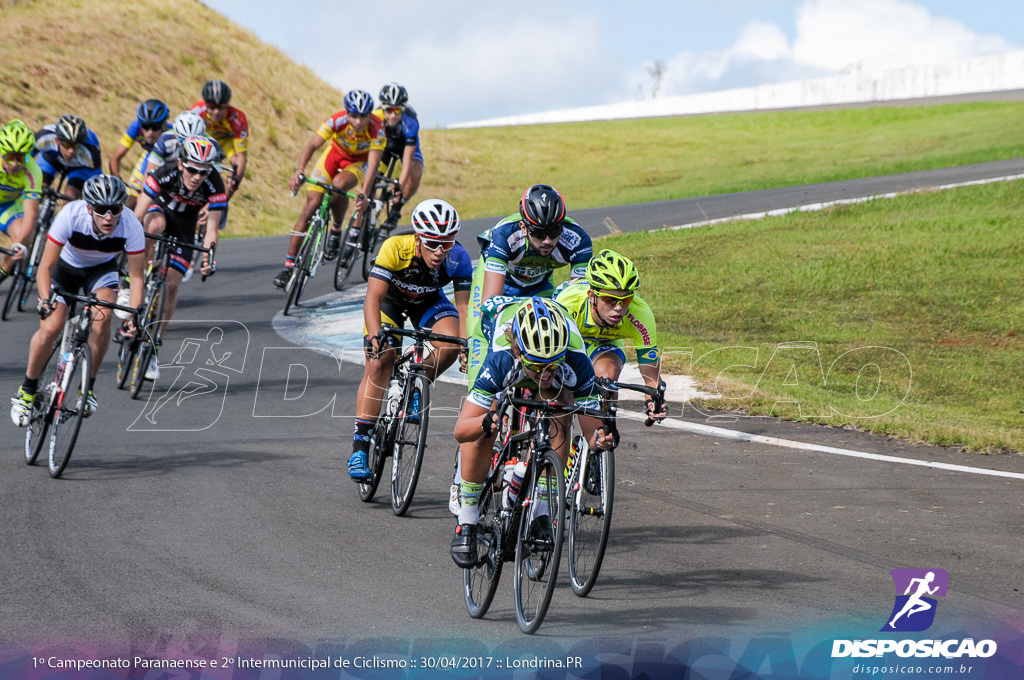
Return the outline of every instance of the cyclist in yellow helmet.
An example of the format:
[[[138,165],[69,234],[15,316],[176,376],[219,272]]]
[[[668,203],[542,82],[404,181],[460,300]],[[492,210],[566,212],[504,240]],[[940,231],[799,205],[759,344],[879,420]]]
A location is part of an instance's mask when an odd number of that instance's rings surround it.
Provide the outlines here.
[[[11,120],[0,132],[0,201],[0,230],[10,238],[12,244],[27,246],[39,213],[39,202],[42,185],[42,174],[39,166],[31,154],[36,148],[35,135],[21,120]],[[12,271],[12,256],[4,255],[0,264],[0,282]]]

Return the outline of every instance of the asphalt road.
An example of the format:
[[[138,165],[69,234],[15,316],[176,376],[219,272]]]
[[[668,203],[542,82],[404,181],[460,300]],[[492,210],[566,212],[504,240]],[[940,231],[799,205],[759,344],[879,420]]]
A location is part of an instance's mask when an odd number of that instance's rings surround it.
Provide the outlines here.
[[[121,650],[162,656],[241,648],[296,654],[339,647],[383,650],[432,648],[561,650],[610,638],[636,645],[702,638],[731,640],[843,630],[862,637],[875,636],[893,607],[892,568],[947,569],[951,583],[935,627],[941,632],[1022,622],[1020,527],[1024,524],[1024,458],[1014,455],[981,457],[854,432],[760,418],[737,419],[673,408],[678,427],[643,428],[634,421],[624,421],[613,531],[601,578],[589,598],[575,598],[567,584],[559,589],[540,633],[527,639],[516,628],[511,581],[507,575],[486,618],[472,621],[464,611],[460,573],[447,553],[454,522],[446,508],[452,458],[451,422],[462,396],[458,385],[438,383],[426,462],[410,515],[397,519],[383,500],[362,504],[345,472],[360,365],[284,340],[273,328],[285,298],[269,283],[283,256],[284,238],[224,241],[215,278],[187,283],[164,352],[165,371],[153,394],[136,401],[114,389],[111,352],[99,381],[100,412],[87,421],[64,478],[51,480],[44,467],[24,465],[21,431],[4,418],[0,507],[3,517],[0,577],[7,585],[0,606],[0,644],[12,657],[57,648]],[[1021,160],[879,178],[572,213],[597,236],[608,220],[622,231],[656,228],[804,204],[1020,173]],[[0,392],[13,395],[22,377],[28,341],[39,322],[28,312],[1,326]],[[902,459],[1012,473],[1005,477],[734,439],[726,432],[693,433],[687,423]],[[330,271],[321,271],[312,293],[328,293]],[[489,221],[468,222],[468,234]]]

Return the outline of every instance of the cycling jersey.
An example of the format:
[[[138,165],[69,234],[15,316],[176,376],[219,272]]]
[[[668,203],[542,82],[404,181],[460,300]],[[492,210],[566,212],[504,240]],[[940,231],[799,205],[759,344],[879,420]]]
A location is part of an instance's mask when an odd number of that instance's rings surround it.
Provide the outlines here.
[[[35,134],[38,150],[34,156],[42,173],[44,184],[49,184],[57,174],[63,174],[70,185],[81,189],[86,179],[102,173],[102,161],[98,137],[93,131],[87,130],[86,141],[77,145],[74,155],[70,161],[65,161],[60,153],[58,140],[56,134],[56,125],[47,125]]]
[[[515,213],[501,220],[493,227],[477,237],[482,250],[481,261],[483,270],[503,274],[505,278],[505,295],[527,296],[534,295],[553,288],[550,278],[552,270],[566,266],[571,266],[570,279],[585,277],[586,267],[592,255],[592,241],[584,230],[571,218],[566,218],[559,241],[549,255],[543,257],[531,246],[527,235],[520,224],[520,215]]]
[[[218,172],[213,172],[206,176],[195,191],[189,191],[185,186],[177,163],[168,163],[153,171],[146,179],[144,190],[153,200],[154,205],[149,210],[159,209],[166,214],[169,228],[173,225],[180,226],[182,236],[194,235],[196,222],[203,206],[208,205],[210,210],[223,210],[227,203],[225,185]]]
[[[143,134],[142,125],[140,121],[136,118],[130,124],[122,136],[120,141],[120,145],[129,150],[137,142],[145,152],[151,152],[154,148],[156,143],[147,143]],[[165,124],[168,129],[170,128]]]
[[[32,200],[39,200],[41,195],[42,181],[42,173],[36,160],[30,156],[26,156],[24,168],[16,173],[10,174],[3,171],[0,165],[0,204],[9,204],[20,198],[24,198]]]
[[[525,301],[508,298],[496,298],[489,299],[482,308],[483,314],[493,316],[493,331],[489,340],[490,349],[478,373],[470,379],[468,400],[488,409],[500,393],[514,387],[537,388],[536,382],[527,376],[520,361],[513,356],[505,330],[511,326],[514,316]],[[567,318],[570,330],[570,345],[564,361],[560,364],[554,377],[555,389],[564,387],[572,390],[575,404],[580,407],[595,408],[599,407],[599,394],[591,361],[583,349],[583,341],[571,320]]]
[[[384,150],[387,140],[385,134],[383,121],[375,116],[370,116],[369,125],[361,132],[357,132],[348,119],[347,112],[343,110],[326,119],[319,128],[318,133],[324,140],[329,141],[331,150],[346,160],[352,162],[365,162],[371,150]]]
[[[421,257],[416,255],[416,234],[401,234],[386,239],[382,245],[369,276],[389,283],[387,297],[402,302],[417,303],[441,292],[450,281],[456,292],[469,290],[473,271],[469,253],[457,242],[437,269],[430,269]]]
[[[654,316],[650,306],[640,296],[635,296],[621,322],[617,326],[605,327],[599,325],[588,295],[591,286],[585,280],[562,286],[553,298],[567,310],[575,322],[588,346],[590,352],[602,345],[614,345],[622,349],[624,340],[630,340],[636,349],[638,364],[648,364],[657,362],[659,358],[659,350],[657,346],[657,334]]]
[[[372,114],[384,123],[386,144],[382,163],[387,164],[392,157],[401,162],[406,146],[415,146],[413,159],[422,162],[423,158],[419,142],[419,124],[416,112],[411,106],[405,106],[402,115],[401,124],[393,127],[387,125],[383,109],[376,109]]]
[[[193,105],[190,110],[203,117],[206,127],[206,135],[216,140],[228,156],[244,153],[247,151],[249,128],[246,115],[240,110],[232,106],[227,106],[227,111],[223,119],[218,123],[213,121],[205,103],[201,101]]]
[[[83,269],[94,267],[112,261],[124,250],[130,255],[145,252],[145,240],[144,231],[141,223],[132,211],[126,209],[122,210],[117,226],[110,236],[99,235],[94,226],[93,218],[84,199],[68,203],[57,215],[48,233],[49,240],[63,247],[59,259],[75,269]]]

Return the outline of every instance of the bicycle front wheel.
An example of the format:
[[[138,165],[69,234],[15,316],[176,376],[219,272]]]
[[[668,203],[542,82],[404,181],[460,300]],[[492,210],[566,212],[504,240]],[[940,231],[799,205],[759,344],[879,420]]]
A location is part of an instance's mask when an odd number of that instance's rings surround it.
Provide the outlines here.
[[[312,250],[314,245],[313,230],[321,229],[322,225],[315,223],[311,223],[294,261],[294,270],[286,288],[287,295],[283,315],[287,315],[292,307],[297,306],[310,274],[310,267],[313,256]],[[314,222],[318,219],[314,217]]]
[[[380,247],[384,239],[384,233],[378,225],[369,229],[362,259],[362,276],[364,281],[368,281],[369,275],[374,263]]]
[[[55,389],[56,367],[57,361],[53,358],[57,353],[60,343],[59,339],[54,345],[45,364],[39,383],[42,387],[37,393],[25,438],[25,456],[27,465],[33,465],[43,447],[52,419],[52,398]]]
[[[576,466],[576,474],[569,484],[567,504],[570,510],[568,526],[569,575],[574,593],[580,597],[586,596],[593,587],[601,567],[610,531],[614,493],[614,459],[612,451],[590,451],[584,441],[579,449],[580,464]]]
[[[371,438],[368,463],[371,471],[371,476],[369,480],[358,484],[360,499],[364,502],[371,502],[374,497],[382,476],[385,461],[392,437],[391,429],[382,417],[378,419]]]
[[[10,319],[13,311],[16,307],[20,310],[27,284],[27,278],[24,273],[25,266],[23,260],[15,262],[14,269],[10,277],[11,281],[11,285],[8,289],[2,312],[2,320],[6,321]]]
[[[514,583],[517,621],[522,632],[532,634],[538,629],[546,615],[555,586],[564,537],[565,493],[563,465],[557,453],[549,448],[533,455],[521,488],[530,490],[523,504],[522,519],[518,528],[515,559],[516,579]]]
[[[480,618],[484,616],[492,602],[498,585],[503,562],[501,528],[501,522],[498,516],[500,497],[493,492],[493,486],[489,475],[488,481],[481,493],[478,503],[479,512],[477,542],[477,560],[475,566],[463,570],[464,582],[464,594],[467,611],[472,618]]]
[[[392,456],[391,498],[393,513],[397,516],[404,515],[411,503],[418,481],[426,447],[429,413],[430,383],[425,374],[414,373],[409,376],[396,425],[396,433]],[[418,391],[418,405],[414,405],[414,394]]]
[[[87,344],[74,349],[63,370],[62,382],[65,386],[63,390],[58,390],[51,427],[49,457],[49,471],[52,478],[59,478],[69,462],[84,418],[91,366],[91,352]]]
[[[118,361],[116,369],[116,385],[117,389],[124,389],[128,383],[128,379],[131,374],[135,356],[138,350],[139,340],[135,338],[123,338],[118,353]]]

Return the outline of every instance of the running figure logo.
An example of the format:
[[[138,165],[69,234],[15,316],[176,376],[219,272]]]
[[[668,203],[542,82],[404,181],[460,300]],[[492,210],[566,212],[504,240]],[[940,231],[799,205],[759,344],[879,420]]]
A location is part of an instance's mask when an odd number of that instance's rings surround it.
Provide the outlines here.
[[[944,569],[897,569],[890,571],[896,591],[895,603],[887,623],[880,631],[920,632],[930,627],[934,620],[937,607],[936,597],[946,597],[950,577]]]
[[[230,379],[242,377],[249,340],[248,331],[241,323],[231,321],[211,322],[183,322],[170,323],[167,330],[186,335],[172,356],[166,351],[179,343],[165,342],[163,357],[172,357],[169,363],[161,364],[161,377],[156,383],[143,411],[128,429],[132,431],[201,431],[213,426],[221,417]]]

